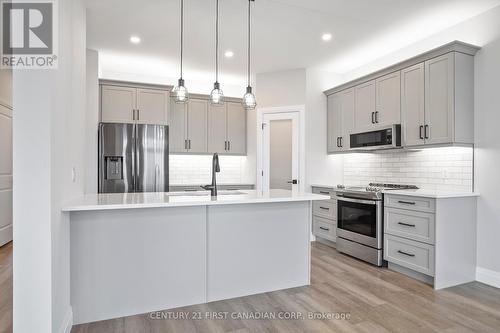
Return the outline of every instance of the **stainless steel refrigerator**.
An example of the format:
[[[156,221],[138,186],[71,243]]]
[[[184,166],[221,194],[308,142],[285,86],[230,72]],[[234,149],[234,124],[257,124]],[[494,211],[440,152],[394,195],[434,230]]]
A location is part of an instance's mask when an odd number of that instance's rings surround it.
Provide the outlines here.
[[[169,192],[169,159],[168,126],[139,124],[103,123],[99,123],[99,193],[159,192]]]

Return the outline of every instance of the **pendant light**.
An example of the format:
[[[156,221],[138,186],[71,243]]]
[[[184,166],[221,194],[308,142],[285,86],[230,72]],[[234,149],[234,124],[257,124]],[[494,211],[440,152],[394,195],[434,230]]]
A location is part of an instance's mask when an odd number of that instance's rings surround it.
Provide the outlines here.
[[[178,85],[173,88],[171,95],[175,102],[181,104],[188,102],[189,97],[188,91],[184,85],[183,72],[183,39],[184,35],[183,31],[184,15],[184,0],[180,0],[180,11],[181,9],[180,18],[180,73],[180,77],[178,81]]]
[[[215,66],[216,64],[215,73],[215,77],[216,79],[214,83],[214,88],[210,95],[210,103],[213,105],[222,105],[224,102],[224,97],[223,92],[220,88],[220,85],[218,81],[219,49],[219,0],[216,0],[216,49]]]
[[[257,104],[256,102],[256,98],[252,91],[251,82],[251,25],[251,2],[254,2],[254,0],[248,0],[248,68],[247,66],[248,71],[247,76],[248,74],[248,85],[246,89],[246,92],[243,97],[242,104],[246,110],[254,110]]]

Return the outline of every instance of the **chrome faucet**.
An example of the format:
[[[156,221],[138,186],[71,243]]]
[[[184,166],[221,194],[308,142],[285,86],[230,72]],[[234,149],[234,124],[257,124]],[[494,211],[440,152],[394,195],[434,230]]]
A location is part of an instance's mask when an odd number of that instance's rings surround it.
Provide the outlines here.
[[[212,191],[211,192],[211,196],[217,196],[217,194],[216,173],[220,173],[220,168],[218,154],[214,153],[212,161],[212,181],[211,185],[202,186],[203,189]]]

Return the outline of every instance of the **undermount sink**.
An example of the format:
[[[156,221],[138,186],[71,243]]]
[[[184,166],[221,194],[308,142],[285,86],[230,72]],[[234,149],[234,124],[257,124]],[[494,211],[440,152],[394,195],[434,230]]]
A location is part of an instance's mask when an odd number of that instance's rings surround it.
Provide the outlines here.
[[[206,191],[200,190],[202,191],[196,191],[176,192],[172,192],[166,193],[166,196],[205,196],[210,195],[210,191]],[[218,193],[219,196],[228,195],[243,195],[247,193],[241,191],[235,190],[219,190]]]

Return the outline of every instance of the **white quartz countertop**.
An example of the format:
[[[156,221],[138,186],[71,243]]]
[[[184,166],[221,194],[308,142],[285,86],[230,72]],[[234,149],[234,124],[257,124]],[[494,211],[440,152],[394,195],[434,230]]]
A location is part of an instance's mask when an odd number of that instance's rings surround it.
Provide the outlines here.
[[[86,211],[150,208],[193,206],[202,206],[217,205],[240,204],[265,203],[305,201],[327,200],[331,197],[316,194],[301,192],[294,192],[286,190],[272,190],[264,192],[253,190],[239,190],[237,191],[219,191],[217,197],[211,197],[209,192],[205,191],[187,192],[169,192],[147,193],[93,194],[83,196],[67,204],[62,210],[63,212]]]
[[[389,194],[398,195],[419,197],[436,198],[448,198],[471,197],[478,197],[480,194],[477,192],[452,191],[422,189],[416,190],[387,190],[382,192],[385,194]],[[313,184],[312,187],[332,189],[333,190],[337,190],[337,186],[331,185],[325,185]]]

